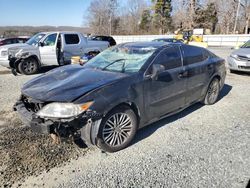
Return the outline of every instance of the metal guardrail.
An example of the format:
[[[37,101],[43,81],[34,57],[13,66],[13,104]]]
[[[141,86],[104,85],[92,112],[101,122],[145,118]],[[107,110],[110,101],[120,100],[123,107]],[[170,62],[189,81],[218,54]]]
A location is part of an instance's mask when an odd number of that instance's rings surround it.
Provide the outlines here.
[[[238,46],[249,40],[250,40],[250,35],[204,35],[203,37],[203,41],[209,44],[207,45],[210,46],[229,46],[231,47]],[[172,38],[175,36],[173,35],[116,35],[118,36],[113,36],[117,43],[131,42],[142,41],[152,41],[153,39],[162,38]]]

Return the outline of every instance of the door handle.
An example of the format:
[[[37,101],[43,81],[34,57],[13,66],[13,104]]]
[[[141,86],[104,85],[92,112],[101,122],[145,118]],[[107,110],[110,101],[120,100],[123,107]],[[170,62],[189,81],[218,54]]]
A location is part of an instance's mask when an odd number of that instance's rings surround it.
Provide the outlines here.
[[[179,73],[178,77],[181,78],[189,77],[188,76],[188,71],[184,71],[184,72]]]

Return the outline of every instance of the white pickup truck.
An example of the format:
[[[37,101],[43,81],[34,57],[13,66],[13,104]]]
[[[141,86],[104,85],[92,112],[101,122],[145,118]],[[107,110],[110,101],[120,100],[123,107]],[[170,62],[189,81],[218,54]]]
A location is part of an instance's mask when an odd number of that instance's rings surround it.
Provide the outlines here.
[[[76,32],[42,32],[35,35],[24,44],[15,44],[7,45],[0,47],[0,65],[10,68],[14,69],[19,72],[26,75],[33,74],[37,72],[41,66],[52,65],[63,65],[70,64],[72,56],[82,56],[87,53],[98,53],[109,47],[109,42],[91,40],[80,33]]]

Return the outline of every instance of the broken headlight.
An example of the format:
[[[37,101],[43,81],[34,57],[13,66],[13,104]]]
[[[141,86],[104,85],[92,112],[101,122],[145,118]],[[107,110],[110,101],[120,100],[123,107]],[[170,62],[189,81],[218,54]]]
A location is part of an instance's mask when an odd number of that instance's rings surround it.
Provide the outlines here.
[[[94,102],[89,102],[82,104],[65,103],[61,103],[55,102],[56,103],[52,103],[48,104],[38,111],[36,115],[40,117],[47,118],[70,118],[78,115],[89,109],[89,108],[93,103]]]

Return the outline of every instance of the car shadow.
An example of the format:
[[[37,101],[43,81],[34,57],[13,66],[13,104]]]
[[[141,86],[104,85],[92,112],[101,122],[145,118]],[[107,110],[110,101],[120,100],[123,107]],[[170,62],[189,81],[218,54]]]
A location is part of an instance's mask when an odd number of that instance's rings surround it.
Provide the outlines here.
[[[52,66],[47,66],[41,67],[37,74],[42,74],[47,72],[55,68],[58,68],[59,66],[54,65]]]
[[[201,108],[206,105],[204,105],[200,103],[197,103],[176,114],[163,119],[149,125],[139,130],[138,131],[132,144],[131,145],[135,144],[148,137],[154,133],[155,131],[164,126],[168,126],[168,124],[173,122],[184,117]],[[232,86],[225,84],[222,90],[221,91],[217,102],[219,101],[227,95],[229,94],[232,89]]]
[[[219,101],[227,95],[229,94],[233,87],[231,85],[225,84],[224,85],[224,86],[220,92],[217,103]]]
[[[229,73],[233,75],[236,74],[234,75],[246,76],[250,76],[250,72],[238,71],[234,71],[231,73]]]

